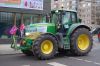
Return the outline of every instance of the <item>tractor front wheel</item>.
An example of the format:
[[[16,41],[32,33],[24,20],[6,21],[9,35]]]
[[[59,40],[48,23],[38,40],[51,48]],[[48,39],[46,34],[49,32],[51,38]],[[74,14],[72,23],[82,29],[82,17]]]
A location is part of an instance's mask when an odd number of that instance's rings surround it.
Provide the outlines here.
[[[46,34],[47,35],[42,35],[38,38],[36,40],[34,43],[33,47],[32,48],[34,55],[38,58],[42,60],[44,60],[49,59],[54,57],[57,51],[57,47],[58,49],[57,44],[57,40],[55,39],[56,38],[50,35]]]
[[[91,51],[93,43],[92,37],[88,29],[84,28],[79,28],[78,30],[77,28],[71,36],[71,46],[70,44],[71,48],[71,52],[76,55],[81,56],[86,55]]]

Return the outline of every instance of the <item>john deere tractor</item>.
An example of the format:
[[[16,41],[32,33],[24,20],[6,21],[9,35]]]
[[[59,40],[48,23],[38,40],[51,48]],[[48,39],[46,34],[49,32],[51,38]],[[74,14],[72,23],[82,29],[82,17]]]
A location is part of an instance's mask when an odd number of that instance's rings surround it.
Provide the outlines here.
[[[55,11],[50,11],[52,12],[48,15],[50,16],[45,16],[45,15],[40,18],[41,17],[38,17],[37,21],[32,23],[32,24],[26,26],[25,30],[26,32],[25,31],[25,36],[24,38],[20,40],[20,48],[23,53],[27,55],[34,55],[36,58],[44,60],[53,58],[57,53],[62,53],[66,50],[68,50],[73,54],[79,56],[87,55],[91,50],[93,45],[93,42],[92,37],[90,31],[91,29],[87,26],[81,23],[81,21],[77,16],[77,12],[73,11],[59,10],[53,10]]]

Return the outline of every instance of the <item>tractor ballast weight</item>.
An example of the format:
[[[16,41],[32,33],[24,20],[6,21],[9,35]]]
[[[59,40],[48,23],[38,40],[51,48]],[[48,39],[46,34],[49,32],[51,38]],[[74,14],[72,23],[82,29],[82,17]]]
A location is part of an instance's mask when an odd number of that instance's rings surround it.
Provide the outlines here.
[[[80,21],[79,23],[79,20],[77,16],[77,13],[72,11],[59,10],[57,11],[52,11],[50,14],[49,20],[46,20],[45,22],[47,23],[44,23],[44,20],[42,21],[43,23],[38,23],[31,24],[27,26],[26,27],[26,36],[21,40],[20,41],[20,48],[23,53],[27,55],[33,55],[40,59],[49,59],[54,57],[56,53],[62,53],[62,51],[65,55],[66,53],[67,52],[63,52],[68,50],[75,55],[81,56],[86,55],[91,51],[93,43],[92,37],[90,32],[90,28],[87,26],[83,24],[82,25]],[[48,19],[47,16],[46,18]],[[47,22],[46,21],[49,21]]]

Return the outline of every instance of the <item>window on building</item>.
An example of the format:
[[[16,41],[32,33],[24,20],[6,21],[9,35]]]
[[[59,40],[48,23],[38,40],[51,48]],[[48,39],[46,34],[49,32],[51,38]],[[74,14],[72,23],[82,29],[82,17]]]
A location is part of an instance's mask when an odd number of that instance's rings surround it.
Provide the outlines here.
[[[0,12],[0,38],[6,39],[11,38],[10,29],[12,28],[14,21],[13,16],[12,15],[14,14],[5,12]],[[20,17],[18,13],[17,15],[16,13],[17,16],[16,20],[17,18],[16,22],[17,24],[15,25],[19,26],[20,21]]]

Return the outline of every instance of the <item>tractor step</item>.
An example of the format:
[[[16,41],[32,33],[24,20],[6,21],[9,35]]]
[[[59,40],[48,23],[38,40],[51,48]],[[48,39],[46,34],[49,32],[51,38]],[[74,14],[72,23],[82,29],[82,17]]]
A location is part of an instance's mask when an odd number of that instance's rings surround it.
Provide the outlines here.
[[[63,38],[64,48],[65,49],[70,49],[70,45],[67,38]]]

